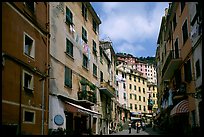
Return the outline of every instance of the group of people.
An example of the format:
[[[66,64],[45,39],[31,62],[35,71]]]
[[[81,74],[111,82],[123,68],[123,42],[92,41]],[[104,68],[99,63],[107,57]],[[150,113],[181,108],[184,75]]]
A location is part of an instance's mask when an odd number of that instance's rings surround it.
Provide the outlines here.
[[[142,128],[143,131],[144,129],[145,131],[145,123],[143,122],[138,121],[136,122],[135,123],[135,127],[137,131],[138,134]],[[132,125],[130,121],[129,126],[129,133],[131,133],[131,131]]]

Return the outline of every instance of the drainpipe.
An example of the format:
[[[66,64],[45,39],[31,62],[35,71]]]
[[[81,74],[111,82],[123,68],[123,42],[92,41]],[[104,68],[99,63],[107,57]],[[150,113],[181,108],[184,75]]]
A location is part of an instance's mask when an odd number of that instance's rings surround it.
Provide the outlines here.
[[[42,80],[42,123],[41,134],[44,135],[44,80],[45,82],[44,78],[40,80]]]
[[[22,101],[21,102],[22,96],[22,68],[20,65],[20,89],[19,102],[19,122],[18,135],[21,135],[21,120],[22,122],[21,113],[22,109],[21,105]]]

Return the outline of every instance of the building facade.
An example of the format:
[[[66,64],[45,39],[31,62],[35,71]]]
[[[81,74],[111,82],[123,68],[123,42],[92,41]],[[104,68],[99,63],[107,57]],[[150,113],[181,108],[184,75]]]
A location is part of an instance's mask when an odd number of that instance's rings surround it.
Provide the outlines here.
[[[26,135],[43,135],[48,133],[48,115],[49,111],[48,100],[48,79],[49,57],[49,12],[48,10],[49,6],[47,2],[3,2],[2,5],[2,126],[2,130],[7,135],[11,134]]]
[[[198,120],[198,102],[201,101],[201,97],[197,97],[199,91],[196,91],[196,81],[200,77],[196,78],[195,67],[194,62],[199,60],[201,57],[201,52],[197,53],[196,58],[194,53],[196,53],[196,48],[193,48],[192,41],[195,42],[196,40],[193,36],[196,31],[192,29],[193,25],[193,19],[191,19],[189,13],[194,14],[193,9],[189,11],[189,7],[194,8],[190,5],[197,3],[179,2],[173,2],[169,3],[169,7],[166,11],[166,16],[162,18],[162,22],[158,39],[157,56],[157,69],[159,93],[159,104],[162,116],[160,116],[161,123],[165,125],[171,130],[179,134],[194,134],[194,125],[199,123]],[[178,129],[174,126],[178,124],[182,125]],[[196,22],[201,20],[197,19],[195,19]],[[183,109],[177,109],[181,107]],[[198,34],[201,36],[202,33]],[[199,43],[203,41],[201,40]]]
[[[99,24],[102,23],[89,2],[50,2],[50,31],[51,35],[50,40],[50,74],[49,107],[49,128],[51,132],[60,128],[66,131],[66,135],[81,134],[99,134],[99,118],[101,114],[98,108],[100,94],[98,88],[100,86],[99,79],[99,71]]]

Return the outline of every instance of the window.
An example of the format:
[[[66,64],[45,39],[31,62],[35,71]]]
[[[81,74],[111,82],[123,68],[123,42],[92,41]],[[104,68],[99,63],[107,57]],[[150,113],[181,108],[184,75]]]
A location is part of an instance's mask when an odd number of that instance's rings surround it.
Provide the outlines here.
[[[144,106],[143,110],[146,111],[146,107]]]
[[[124,93],[123,96],[124,100],[126,100],[126,93]]]
[[[95,33],[98,31],[98,26],[95,20],[93,18],[93,29]]]
[[[134,76],[134,80],[136,83],[136,76]]]
[[[117,82],[116,80],[116,86],[120,85],[119,84],[118,80]]]
[[[132,109],[132,103],[130,103],[130,109]]]
[[[93,75],[97,77],[97,67],[94,63],[93,66]]]
[[[138,78],[138,82],[140,82],[140,78]]]
[[[35,121],[35,111],[25,110],[23,110],[23,122],[26,123],[33,123],[34,125]]]
[[[69,68],[65,66],[65,85],[68,87],[72,88],[72,70]]]
[[[135,93],[134,98],[135,96],[135,100],[137,100],[137,95]]]
[[[123,84],[123,88],[126,89],[126,86],[124,82]]]
[[[30,2],[25,2],[26,6],[30,9],[30,11],[34,12],[34,2],[32,2],[28,1]]]
[[[73,46],[72,42],[67,39],[66,40],[66,54],[71,56],[72,58],[73,56]]]
[[[200,75],[200,64],[199,59],[198,59],[195,64],[196,68],[196,77],[197,79]]]
[[[119,94],[117,89],[116,92],[116,97],[119,97]]]
[[[96,43],[93,39],[93,53],[96,57],[97,54]]]
[[[33,58],[35,57],[35,47],[34,43],[35,43],[33,39],[31,37],[24,33],[24,53],[29,56]]]
[[[182,27],[183,39],[183,46],[188,38],[188,33],[187,24],[187,20],[186,20],[183,25]]]
[[[87,69],[88,69],[88,57],[87,56],[83,54],[83,62],[82,66]]]
[[[34,87],[34,78],[32,74],[24,70],[23,71],[23,87],[26,92],[31,92],[32,94]]]
[[[103,55],[103,50],[101,46],[99,47],[100,57],[100,61],[102,65],[103,63],[103,57],[102,59]]]
[[[173,22],[173,26],[174,30],[175,30],[177,23],[176,16],[176,12],[174,15]]]
[[[82,26],[82,39],[83,39],[86,44],[88,40],[87,37],[87,32]]]
[[[104,72],[100,71],[100,82],[103,82],[103,73]]]
[[[143,84],[145,84],[145,81],[143,79]]]
[[[139,88],[139,92],[141,92],[140,86]]]
[[[143,88],[143,92],[145,95],[145,88]]]
[[[184,65],[184,75],[185,73],[184,77],[186,82],[190,82],[192,79],[191,69],[191,65],[190,58]]]
[[[132,89],[132,85],[130,83],[129,85],[129,89]]]
[[[139,110],[141,110],[141,105],[139,105]]]
[[[85,19],[86,21],[87,19],[87,8],[85,4],[83,2],[82,4],[82,15]]]
[[[132,99],[132,94],[130,94],[130,99]]]
[[[137,104],[135,104],[135,110],[137,110]]]
[[[143,97],[143,102],[145,102],[145,97]]]
[[[139,101],[141,101],[141,96],[139,96]]]
[[[131,80],[131,74],[129,74],[129,80]]]
[[[71,24],[73,24],[73,15],[69,8],[67,6],[66,9],[66,23]]]
[[[136,85],[134,85],[134,90],[136,90]]]

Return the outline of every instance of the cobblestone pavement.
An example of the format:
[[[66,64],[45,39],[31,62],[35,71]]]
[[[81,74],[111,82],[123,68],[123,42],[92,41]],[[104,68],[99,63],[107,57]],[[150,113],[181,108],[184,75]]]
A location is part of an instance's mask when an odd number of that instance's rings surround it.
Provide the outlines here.
[[[161,131],[157,130],[153,130],[151,127],[147,128],[143,131],[143,129],[142,131],[141,129],[139,133],[137,133],[136,129],[132,128],[131,131],[131,132],[130,134],[128,129],[124,129],[124,130],[119,132],[110,134],[111,135],[165,135],[165,133]]]

